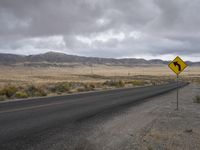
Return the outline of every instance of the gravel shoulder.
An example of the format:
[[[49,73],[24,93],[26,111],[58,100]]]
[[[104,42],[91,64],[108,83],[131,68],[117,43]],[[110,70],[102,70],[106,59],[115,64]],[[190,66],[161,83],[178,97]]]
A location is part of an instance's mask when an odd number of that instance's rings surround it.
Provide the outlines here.
[[[44,149],[57,150],[63,149],[70,150],[141,150],[153,150],[157,149],[182,150],[200,150],[200,104],[194,103],[192,99],[200,92],[200,86],[192,85],[192,84],[181,89],[180,90],[180,107],[179,111],[175,111],[176,105],[176,91],[171,92],[160,96],[149,99],[142,103],[135,104],[131,106],[125,106],[98,114],[89,118],[65,125],[64,127],[51,131],[46,131],[46,133],[39,133],[37,137],[33,137],[38,141],[33,145],[25,145],[23,149],[36,150]]]

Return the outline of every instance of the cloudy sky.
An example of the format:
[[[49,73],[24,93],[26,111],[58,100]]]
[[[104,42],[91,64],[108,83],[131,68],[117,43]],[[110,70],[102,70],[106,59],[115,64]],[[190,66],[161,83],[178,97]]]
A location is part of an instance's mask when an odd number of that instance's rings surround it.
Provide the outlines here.
[[[159,58],[167,60],[172,59],[174,56],[179,55],[187,60],[200,61],[200,0],[0,0],[0,53],[33,54],[43,53],[49,51],[55,51],[86,56],[109,57],[118,58],[131,57],[151,59],[154,58]]]

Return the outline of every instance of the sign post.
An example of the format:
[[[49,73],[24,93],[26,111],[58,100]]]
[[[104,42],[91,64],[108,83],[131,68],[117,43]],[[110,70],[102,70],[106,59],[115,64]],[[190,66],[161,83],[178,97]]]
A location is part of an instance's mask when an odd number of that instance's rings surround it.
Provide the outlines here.
[[[179,88],[178,90],[179,84],[179,75],[177,73],[177,108],[176,108],[178,111],[179,98]]]
[[[177,80],[176,78],[177,82],[176,80],[177,84],[177,106],[176,110],[178,110],[179,106],[179,88],[178,90],[179,86],[179,74],[188,66],[178,55],[172,62],[171,61],[169,65],[168,65],[171,70],[177,75]]]

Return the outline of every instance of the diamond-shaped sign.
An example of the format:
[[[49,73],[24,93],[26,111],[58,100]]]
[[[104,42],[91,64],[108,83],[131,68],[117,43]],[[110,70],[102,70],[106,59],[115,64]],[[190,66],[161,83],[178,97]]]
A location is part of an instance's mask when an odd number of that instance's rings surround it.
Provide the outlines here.
[[[178,55],[172,62],[168,65],[170,69],[178,75],[179,74],[188,66]]]

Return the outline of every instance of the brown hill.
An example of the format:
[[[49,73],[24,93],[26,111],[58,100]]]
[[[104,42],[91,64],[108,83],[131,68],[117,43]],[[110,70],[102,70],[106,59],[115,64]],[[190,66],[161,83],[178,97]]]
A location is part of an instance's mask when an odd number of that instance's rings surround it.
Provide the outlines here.
[[[120,59],[108,58],[88,57],[79,56],[73,55],[68,55],[63,53],[53,52],[47,52],[47,53],[35,55],[29,55],[29,56],[10,54],[5,54],[1,53],[0,56],[0,64],[3,65],[10,65],[20,63],[30,63],[28,64],[35,63],[39,64],[44,63],[46,63],[46,65],[54,64],[58,63],[62,64],[63,63],[78,63],[88,65],[97,64],[114,65],[129,66],[148,65],[165,65],[169,63],[168,61],[165,61],[157,59],[153,60],[149,60],[149,61],[144,59],[128,58]],[[200,65],[200,62],[187,62],[189,66],[190,65]]]

